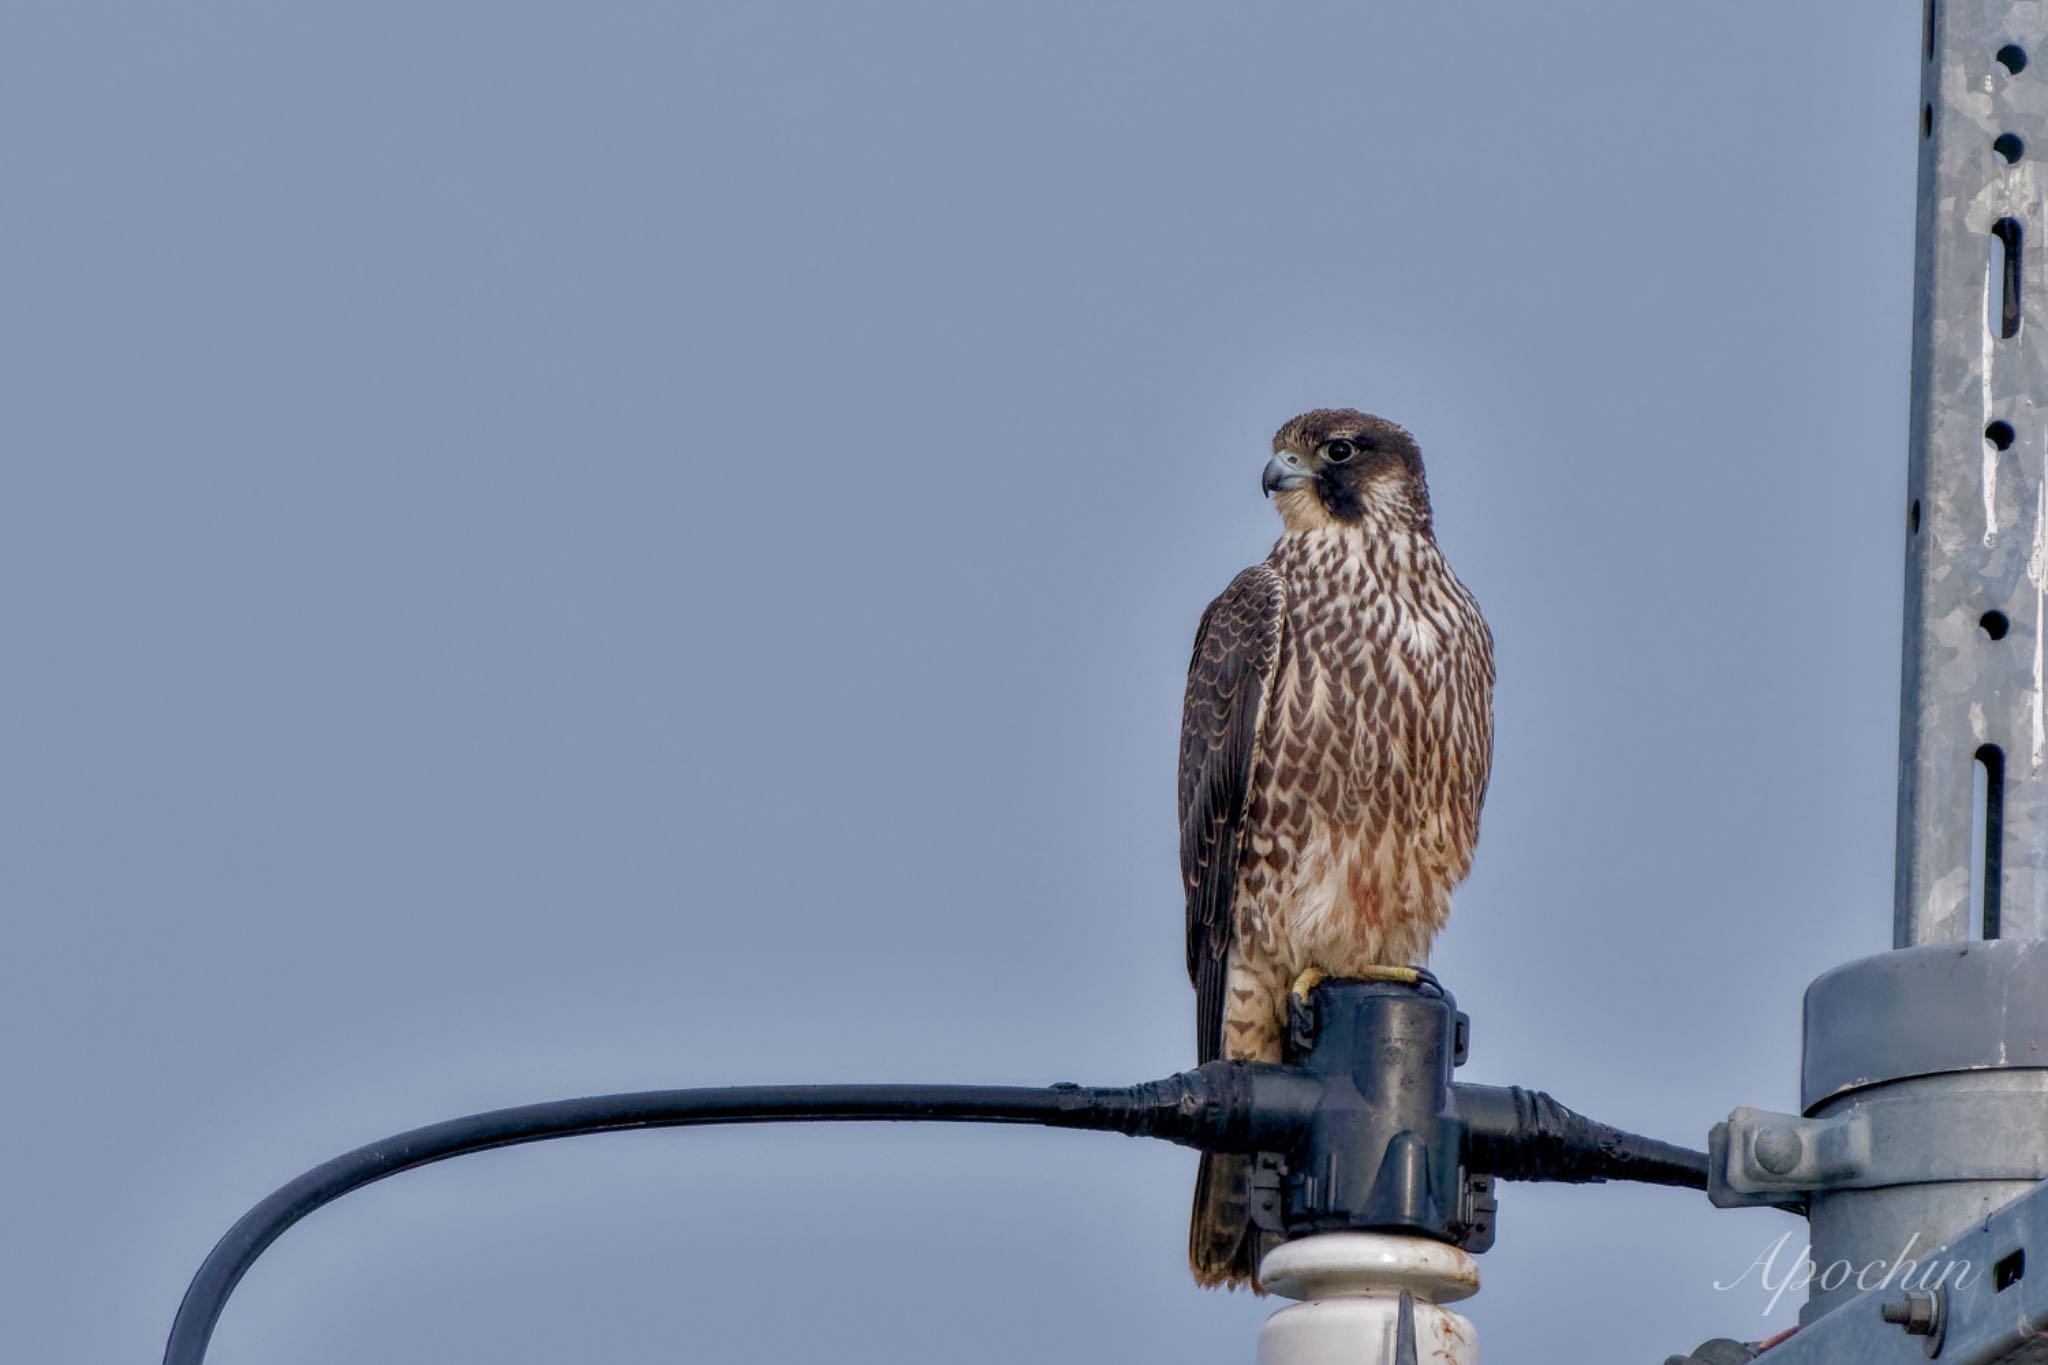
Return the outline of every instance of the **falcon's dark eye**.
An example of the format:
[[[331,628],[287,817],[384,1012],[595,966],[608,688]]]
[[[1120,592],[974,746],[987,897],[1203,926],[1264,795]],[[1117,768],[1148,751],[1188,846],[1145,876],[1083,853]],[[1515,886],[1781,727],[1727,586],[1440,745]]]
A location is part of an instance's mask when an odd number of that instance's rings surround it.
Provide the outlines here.
[[[1352,458],[1356,450],[1355,446],[1350,440],[1338,439],[1327,443],[1324,449],[1325,458],[1332,463],[1343,463]]]

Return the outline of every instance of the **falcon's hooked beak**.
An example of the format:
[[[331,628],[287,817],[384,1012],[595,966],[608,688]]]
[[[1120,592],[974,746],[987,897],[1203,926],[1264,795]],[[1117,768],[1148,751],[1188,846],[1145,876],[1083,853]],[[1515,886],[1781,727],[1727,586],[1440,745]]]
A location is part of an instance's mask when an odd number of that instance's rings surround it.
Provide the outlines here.
[[[1278,491],[1285,491],[1302,486],[1310,482],[1312,477],[1305,467],[1302,456],[1292,452],[1283,452],[1270,460],[1265,467],[1262,476],[1262,490],[1268,498]]]

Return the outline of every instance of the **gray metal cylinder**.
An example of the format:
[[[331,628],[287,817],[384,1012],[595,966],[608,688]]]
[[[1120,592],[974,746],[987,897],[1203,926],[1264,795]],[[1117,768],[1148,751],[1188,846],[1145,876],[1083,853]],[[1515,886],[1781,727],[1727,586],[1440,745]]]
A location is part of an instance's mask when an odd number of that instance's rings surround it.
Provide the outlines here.
[[[2048,1178],[2048,941],[2003,940],[1929,945],[1876,955],[1835,969],[1814,981],[1806,996],[1802,1107],[1813,1123],[1804,1126],[1802,1151],[1833,1155],[1831,1162],[1792,1172],[1791,1185],[1811,1190],[1810,1243],[1815,1272],[1801,1321],[1812,1321],[1875,1282],[1904,1258],[1921,1263],[1993,1211]],[[1774,1155],[1763,1143],[1768,1127],[1750,1140],[1758,1160]]]

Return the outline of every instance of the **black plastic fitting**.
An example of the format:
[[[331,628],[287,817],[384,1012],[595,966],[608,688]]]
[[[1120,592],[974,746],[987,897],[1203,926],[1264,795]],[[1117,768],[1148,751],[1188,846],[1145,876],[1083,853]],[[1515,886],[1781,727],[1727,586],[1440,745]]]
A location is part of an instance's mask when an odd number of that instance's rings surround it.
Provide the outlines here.
[[[1621,1180],[1705,1189],[1706,1155],[1626,1132],[1581,1116],[1540,1091],[1455,1083],[1451,1077],[1469,1045],[1470,1022],[1432,977],[1413,982],[1327,981],[1294,1008],[1288,1070],[1311,1079],[1319,1093],[1292,1145],[1265,1149],[1255,1177],[1254,1220],[1270,1231],[1289,1236],[1335,1229],[1366,1229],[1423,1235],[1478,1252],[1494,1243],[1494,1179],[1580,1183]],[[1270,1132],[1285,1125],[1254,1119],[1247,1127]]]

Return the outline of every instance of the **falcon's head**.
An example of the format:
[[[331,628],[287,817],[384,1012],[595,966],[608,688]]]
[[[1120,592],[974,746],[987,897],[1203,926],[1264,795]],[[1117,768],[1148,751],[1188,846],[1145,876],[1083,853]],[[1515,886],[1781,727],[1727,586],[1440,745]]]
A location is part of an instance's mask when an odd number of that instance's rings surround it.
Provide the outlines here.
[[[1262,486],[1267,495],[1277,495],[1277,504],[1288,530],[1305,530],[1335,524],[1387,523],[1429,529],[1429,504],[1420,451],[1409,432],[1387,420],[1351,409],[1317,409],[1287,422],[1273,438],[1273,456],[1263,472]]]

